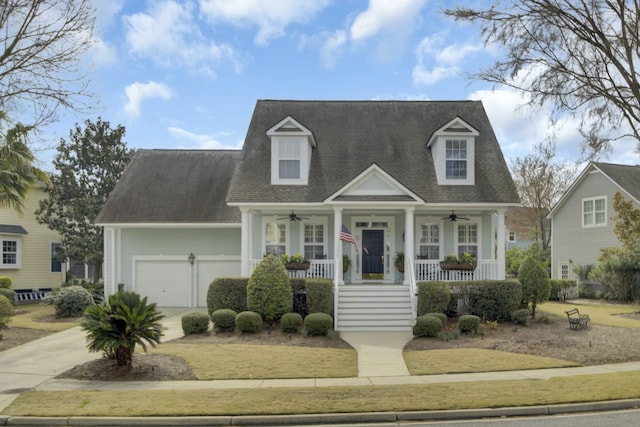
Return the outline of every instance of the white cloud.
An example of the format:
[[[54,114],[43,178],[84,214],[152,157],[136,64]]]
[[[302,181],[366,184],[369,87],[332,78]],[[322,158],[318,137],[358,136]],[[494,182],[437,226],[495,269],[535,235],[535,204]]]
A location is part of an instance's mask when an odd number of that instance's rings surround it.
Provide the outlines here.
[[[194,5],[188,2],[184,4],[169,0],[161,2],[153,2],[146,13],[142,12],[123,17],[127,29],[126,40],[130,51],[138,56],[151,59],[157,63],[166,66],[186,66],[208,71],[204,74],[211,74],[211,69],[204,64],[211,62],[218,62],[224,59],[236,60],[234,50],[227,45],[217,43],[204,37],[201,32],[194,16]]]
[[[329,0],[239,0],[232,1],[226,0],[199,0],[201,12],[213,23],[221,21],[242,27],[253,26],[259,27],[255,39],[255,44],[266,45],[272,39],[283,36],[287,27],[292,24],[307,22],[330,3]]]
[[[242,144],[236,145],[227,145],[217,140],[212,136],[204,134],[198,134],[191,132],[179,127],[168,127],[167,129],[172,137],[186,143],[187,147],[193,147],[194,143],[198,149],[240,149]]]
[[[91,58],[91,62],[95,65],[99,67],[111,66],[115,64],[117,60],[117,51],[115,46],[99,38],[95,38],[94,43],[89,50],[89,54]]]
[[[333,68],[344,47],[347,42],[347,36],[346,32],[342,30],[339,30],[327,35],[325,41],[320,50],[320,56],[323,63],[326,68]]]
[[[359,14],[354,21],[350,29],[351,38],[355,41],[364,40],[375,36],[382,32],[392,33],[407,32],[413,30],[413,23],[419,15],[419,11],[425,5],[425,0],[397,0],[393,1],[385,0],[370,0],[367,10]]]
[[[128,100],[124,107],[125,112],[134,117],[139,117],[140,113],[140,107],[143,100],[150,98],[158,98],[168,100],[174,96],[173,93],[169,87],[163,83],[151,81],[146,83],[136,82],[125,87],[125,93]]]

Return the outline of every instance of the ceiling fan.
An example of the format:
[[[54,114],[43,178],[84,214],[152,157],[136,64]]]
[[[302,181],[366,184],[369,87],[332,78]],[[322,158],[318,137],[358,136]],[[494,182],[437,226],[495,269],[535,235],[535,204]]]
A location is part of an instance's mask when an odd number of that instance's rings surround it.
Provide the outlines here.
[[[454,222],[459,219],[462,220],[470,220],[470,218],[458,216],[453,210],[450,215],[447,217],[442,218],[444,219],[448,219],[453,222]]]
[[[298,215],[293,211],[287,216],[278,218],[278,220],[287,219],[288,219],[291,221],[299,221],[309,219],[306,217],[302,217]]]

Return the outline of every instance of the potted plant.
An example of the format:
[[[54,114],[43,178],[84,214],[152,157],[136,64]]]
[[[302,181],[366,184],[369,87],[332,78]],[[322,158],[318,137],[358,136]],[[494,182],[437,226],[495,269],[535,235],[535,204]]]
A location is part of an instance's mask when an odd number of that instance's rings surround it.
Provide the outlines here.
[[[351,261],[348,255],[343,255],[343,263],[342,265],[343,273],[346,273],[350,267],[351,265]]]
[[[309,269],[310,265],[310,261],[304,258],[302,254],[298,253],[294,255],[281,254],[281,260],[285,266],[286,270],[305,270]]]
[[[469,253],[465,252],[459,259],[455,253],[448,254],[440,263],[440,268],[443,270],[463,270],[472,271],[476,269],[477,263],[475,258]]]
[[[398,252],[395,257],[394,260],[394,264],[398,271],[402,273],[404,273],[405,262],[404,253],[405,252]]]

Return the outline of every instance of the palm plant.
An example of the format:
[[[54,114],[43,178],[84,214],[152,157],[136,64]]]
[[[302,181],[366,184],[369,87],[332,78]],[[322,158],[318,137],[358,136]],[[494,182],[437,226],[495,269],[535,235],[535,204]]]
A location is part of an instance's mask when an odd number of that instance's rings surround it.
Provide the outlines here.
[[[109,296],[108,300],[99,305],[93,305],[86,310],[81,326],[87,333],[88,349],[92,352],[103,351],[107,357],[115,358],[118,366],[125,366],[130,365],[136,344],[140,344],[146,353],[148,343],[153,347],[160,343],[160,338],[163,334],[160,322],[164,317],[157,309],[155,303],[147,304],[147,297],[142,298],[137,293],[125,291]]]

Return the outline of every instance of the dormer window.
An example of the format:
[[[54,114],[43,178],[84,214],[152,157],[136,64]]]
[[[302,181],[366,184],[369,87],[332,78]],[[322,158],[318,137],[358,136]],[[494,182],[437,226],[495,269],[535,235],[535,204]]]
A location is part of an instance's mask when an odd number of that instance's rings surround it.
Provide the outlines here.
[[[431,149],[438,182],[439,185],[475,185],[475,141],[480,132],[469,125],[460,118],[456,117],[445,125],[434,132],[428,142],[427,147]]]
[[[446,139],[446,180],[467,180],[467,164],[468,160],[467,141],[466,139]]]
[[[271,181],[273,185],[306,185],[308,180],[312,151],[316,144],[312,133],[301,124],[291,117],[287,117],[267,131],[267,135],[271,138]]]

